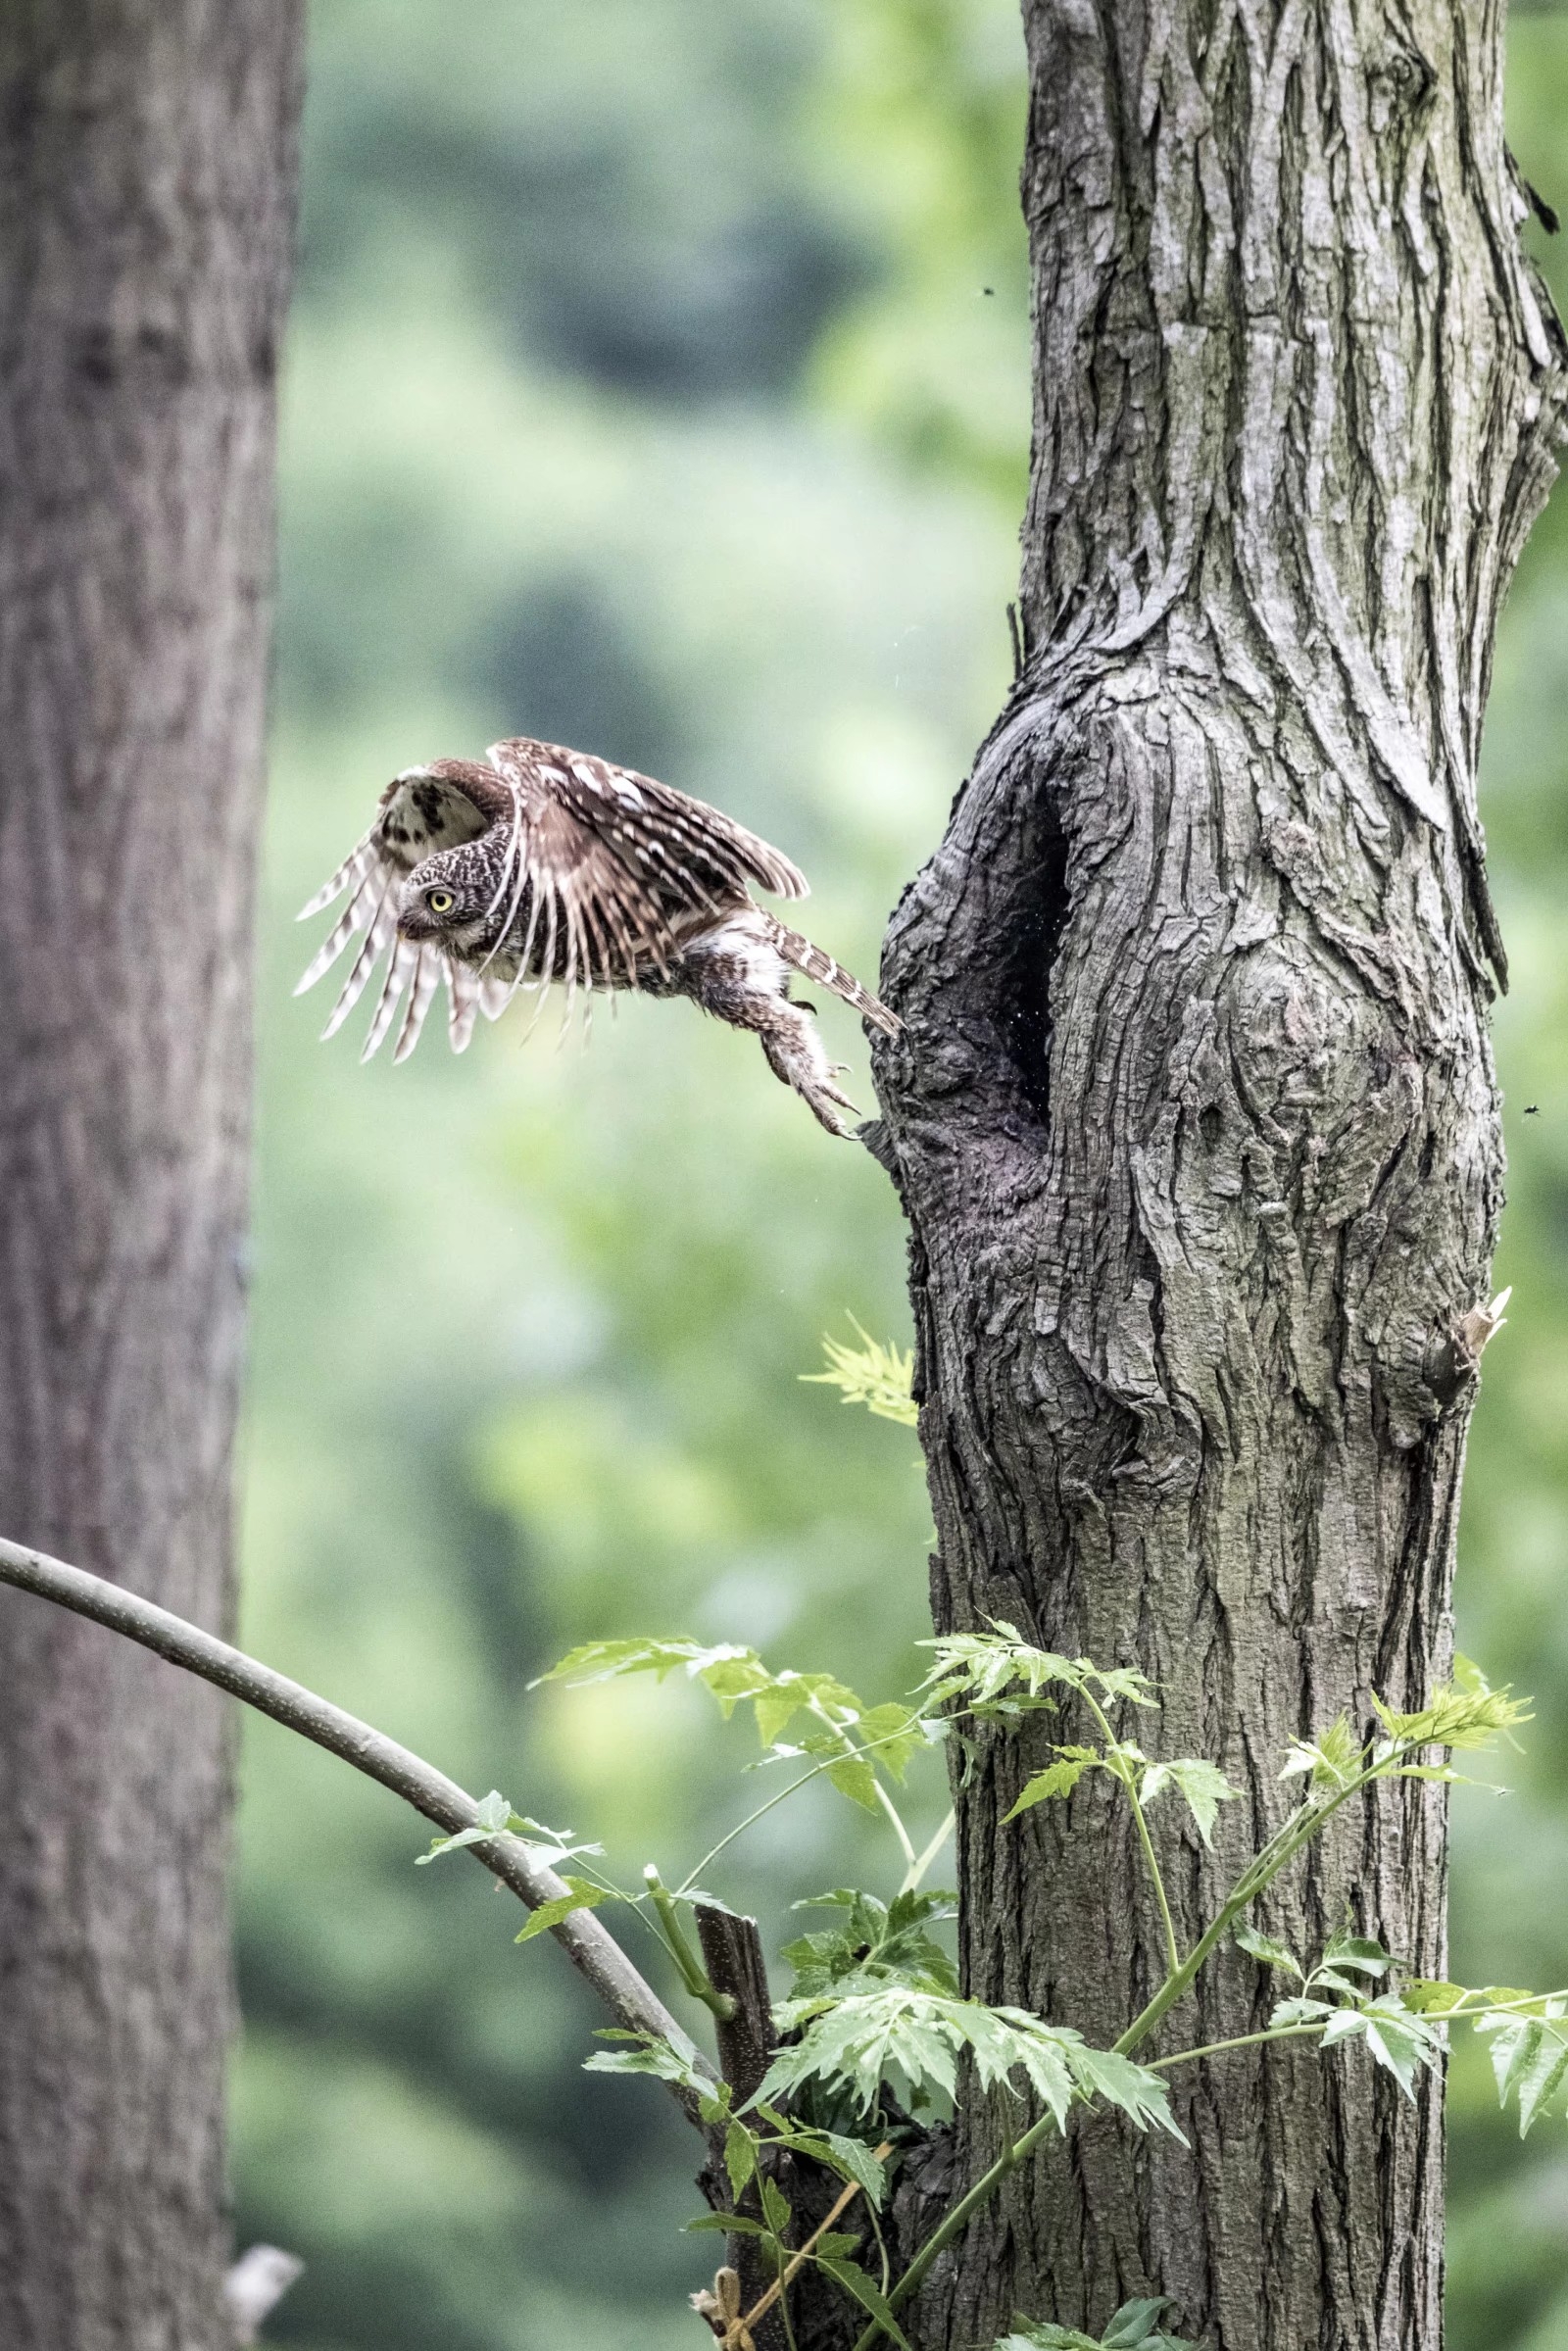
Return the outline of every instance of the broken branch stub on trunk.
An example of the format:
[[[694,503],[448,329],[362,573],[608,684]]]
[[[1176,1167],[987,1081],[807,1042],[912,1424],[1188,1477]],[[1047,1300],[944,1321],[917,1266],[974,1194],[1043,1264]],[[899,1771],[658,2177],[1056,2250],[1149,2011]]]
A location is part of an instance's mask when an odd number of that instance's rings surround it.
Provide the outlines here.
[[[1563,338],[1518,241],[1524,211],[1502,146],[1500,12],[1419,0],[1401,14],[1162,0],[1126,12],[1025,0],[1033,94],[1024,188],[1034,271],[1037,403],[1022,582],[1026,666],[931,859],[893,918],[882,986],[907,1029],[877,1052],[887,1139],[909,1218],[922,1424],[940,1542],[932,1585],[939,1629],[1006,1617],[1053,1648],[1137,1666],[1160,1683],[1171,1748],[1217,1757],[1247,1796],[1208,1856],[1171,1813],[1153,1819],[1179,1935],[1190,1945],[1245,1841],[1283,1814],[1277,1764],[1288,1739],[1379,1690],[1414,1704],[1447,1662],[1454,1516],[1473,1376],[1449,1377],[1465,1317],[1486,1300],[1502,1174],[1487,1008],[1505,968],[1484,871],[1475,776],[1494,625],[1511,567],[1549,484],[1564,403]],[[989,2342],[1020,2308],[1098,2330],[1127,2292],[1167,2293],[1217,2351],[1290,2351],[1318,2339],[1436,2350],[1441,2334],[1441,2083],[1425,2076],[1415,2102],[1288,2054],[1243,2052],[1184,2077],[1175,2098],[1192,2152],[1092,2120],[1040,2159],[923,2291],[920,2343]],[[1161,1975],[1159,1937],[1129,1826],[1093,1789],[1000,1827],[1037,1754],[985,1737],[957,1799],[966,1987],[1112,2039]],[[1277,1931],[1308,1947],[1351,1913],[1424,1975],[1444,1972],[1446,1797],[1406,1783],[1349,1816],[1273,1904]],[[1259,1976],[1240,1953],[1200,1989],[1183,2037],[1218,2041],[1254,2022]],[[960,2118],[959,2184],[996,2155],[995,2117],[979,2104]]]

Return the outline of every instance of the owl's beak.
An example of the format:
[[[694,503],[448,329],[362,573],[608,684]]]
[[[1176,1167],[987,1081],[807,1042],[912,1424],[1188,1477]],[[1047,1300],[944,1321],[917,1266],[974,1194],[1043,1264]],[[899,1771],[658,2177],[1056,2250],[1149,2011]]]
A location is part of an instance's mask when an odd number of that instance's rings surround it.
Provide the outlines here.
[[[420,943],[435,936],[437,928],[424,905],[421,893],[410,892],[406,883],[400,896],[396,926],[399,937],[414,943]]]

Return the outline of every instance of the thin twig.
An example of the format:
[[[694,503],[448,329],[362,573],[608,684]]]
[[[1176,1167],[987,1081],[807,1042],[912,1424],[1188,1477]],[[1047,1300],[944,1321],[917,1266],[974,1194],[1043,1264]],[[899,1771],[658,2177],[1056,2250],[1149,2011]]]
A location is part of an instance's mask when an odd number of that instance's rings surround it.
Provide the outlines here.
[[[906,1726],[860,1745],[851,1741],[849,1754],[831,1754],[766,1800],[726,1834],[695,1866],[674,1891],[677,1900],[686,1898],[706,1874],[711,1862],[759,1820],[812,1781],[846,1762],[874,1755],[879,1749],[895,1744],[906,1737],[909,1726]],[[966,1718],[968,1709],[958,1709],[947,1720],[956,1722]]]
[[[736,2321],[721,2339],[725,2351],[735,2351],[746,2342],[750,2330],[784,2293],[819,2240],[831,2228],[861,2188],[858,2182],[852,2181],[844,2189],[816,2229],[796,2254],[779,2278],[771,2283],[749,2312]],[[884,2162],[892,2151],[892,2142],[883,2142],[874,2152],[875,2161]]]
[[[1181,1966],[1181,1956],[1165,1887],[1145,1812],[1136,1785],[1136,1768],[1123,1759],[1109,1763],[1109,1751],[1118,1744],[1108,1719],[1086,1687],[1079,1691],[1104,1738],[1107,1764],[1122,1785],[1127,1795],[1160,1915],[1169,1970],[1172,1974]]]
[[[1156,2072],[1239,2048],[1264,2045],[1305,2035],[1321,2034],[1328,2020],[1324,2018],[1237,2036],[1182,2050],[1166,2057],[1148,2061],[1147,2071]]]
[[[270,1716],[382,1784],[448,1835],[480,1825],[474,1797],[416,1754],[318,1695],[173,1614],[100,1577],[0,1539],[0,1582],[46,1598],[125,1637]],[[670,2041],[708,2075],[713,2069],[598,1919],[580,1907],[569,1912],[550,1931],[623,2028]],[[528,1843],[508,1832],[473,1844],[471,1853],[531,1909],[569,1896],[570,1889]],[[701,2129],[695,2094],[688,2088],[670,2084],[684,2112]]]
[[[912,1842],[897,1806],[881,1779],[876,1774],[873,1766],[873,1782],[875,1793],[897,1836],[907,1869],[915,1866],[916,1858]],[[816,1696],[808,1699],[808,1710],[824,1723],[830,1732],[843,1739],[853,1747],[855,1742],[849,1740],[842,1725],[835,1721]],[[858,1753],[866,1753],[869,1749],[859,1749]]]
[[[951,1807],[928,1844],[906,1873],[900,1888],[900,1892],[911,1892],[917,1889],[929,1870],[940,1854],[956,1825],[956,1811]]]

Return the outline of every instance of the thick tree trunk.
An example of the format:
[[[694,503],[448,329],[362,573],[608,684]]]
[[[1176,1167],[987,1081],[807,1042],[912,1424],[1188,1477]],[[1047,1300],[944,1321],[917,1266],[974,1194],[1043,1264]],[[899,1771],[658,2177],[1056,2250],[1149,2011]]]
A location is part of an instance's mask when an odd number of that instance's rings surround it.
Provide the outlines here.
[[[0,1521],[8,1534],[83,1563],[212,1627],[230,1615],[230,1457],[242,1317],[252,890],[270,591],[273,382],[288,266],[301,24],[296,0],[17,0],[0,21]],[[223,1700],[193,1685],[175,1699],[157,1662],[76,1619],[0,1594],[0,2339],[10,2351],[216,2351],[226,2243],[220,2091],[231,2005],[224,1898],[231,1750]]]
[[[908,1029],[880,1058],[892,1156],[910,1218],[925,1440],[939,1533],[933,1606],[941,1628],[1010,1618],[1050,1647],[1142,1668],[1164,1687],[1159,1750],[1217,1758],[1247,1798],[1224,1812],[1212,1860],[1169,1811],[1156,1815],[1183,1940],[1191,1940],[1232,1868],[1283,1816],[1282,1748],[1378,1690],[1413,1702],[1447,1666],[1452,1534],[1472,1381],[1454,1333],[1487,1289],[1502,1171],[1486,1011],[1502,959],[1484,876],[1474,778],[1494,622],[1515,556],[1546,489],[1563,396],[1562,340],[1518,247],[1523,206],[1501,141],[1500,9],[1490,0],[1024,1],[1033,92],[1024,190],[1035,274],[1037,406],[1023,569],[1026,668],[931,861],[894,917],[883,985]],[[914,2328],[921,2345],[986,2345],[1020,2312],[1094,2328],[1140,2290],[1175,2296],[1183,2328],[1226,2351],[1436,2351],[1441,2337],[1442,2092],[1430,2078],[1409,2106],[1357,2056],[1243,2052],[1191,2070],[1174,2090],[1192,2151],[1090,2123],[1045,2153],[933,2276]],[[999,1825],[1050,1735],[989,1739],[957,1800],[967,1985],[1112,2041],[1162,1973],[1157,1925],[1128,1828],[1098,1788]],[[1272,1901],[1265,1923],[1310,1951],[1349,1913],[1427,1974],[1443,1970],[1446,1816],[1441,1791],[1406,1787],[1346,1820]],[[1165,2031],[1164,2048],[1254,2030],[1272,1996],[1253,1963],[1232,1952]],[[959,2185],[996,2153],[993,2115],[971,2106],[956,2149]]]

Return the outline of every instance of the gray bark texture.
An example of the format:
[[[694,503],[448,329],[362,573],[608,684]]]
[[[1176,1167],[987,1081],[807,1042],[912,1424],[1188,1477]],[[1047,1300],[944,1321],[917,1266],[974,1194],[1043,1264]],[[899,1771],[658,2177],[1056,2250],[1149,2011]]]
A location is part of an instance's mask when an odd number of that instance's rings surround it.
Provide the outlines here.
[[[1486,1293],[1503,1177],[1487,1008],[1503,970],[1475,807],[1478,746],[1498,601],[1549,481],[1564,404],[1563,339],[1519,243],[1526,205],[1502,142],[1501,8],[1485,0],[1024,0],[1032,94],[1023,194],[1033,257],[1036,411],[1022,574],[1024,672],[889,935],[882,989],[908,1028],[878,1054],[889,1156],[909,1215],[922,1421],[939,1539],[932,1596],[940,1629],[1008,1618],[1045,1645],[1156,1677],[1164,1713],[1128,1726],[1153,1752],[1213,1756],[1246,1797],[1223,1811],[1212,1859],[1169,1806],[1153,1816],[1184,1944],[1289,1801],[1277,1776],[1286,1742],[1382,1694],[1415,1704],[1447,1669],[1454,1521],[1474,1369],[1457,1327]],[[1189,2151],[1091,2120],[1046,2149],[934,2272],[911,2326],[919,2346],[988,2345],[1019,2313],[1099,2330],[1126,2296],[1173,2295],[1172,2327],[1225,2351],[1437,2351],[1442,2327],[1442,2085],[1429,2077],[1412,2106],[1353,2054],[1238,2052],[1172,2077]],[[958,1796],[962,1962],[969,1989],[1114,2040],[1163,1974],[1158,1927],[1129,1827],[1098,1784],[1002,1827],[1025,1777],[1086,1727],[1067,1713],[1036,1737],[987,1736]],[[1428,1975],[1445,1966],[1445,1798],[1408,1785],[1344,1819],[1259,1922],[1308,1952],[1349,1916]],[[1275,1996],[1254,1963],[1231,1951],[1145,2055],[1256,2030]],[[952,2156],[958,2189],[998,2152],[995,2108],[969,2103]]]
[[[251,909],[271,585],[274,372],[289,261],[302,22],[294,0],[16,0],[0,14],[0,1525],[217,1629],[230,1617],[230,1458],[241,1346],[250,1079]],[[156,1661],[93,1625],[0,1593],[0,2341],[8,2351],[213,2351],[224,2339],[222,2076],[231,2006],[225,1905],[231,1748],[226,1701],[193,1683],[174,1690]]]

